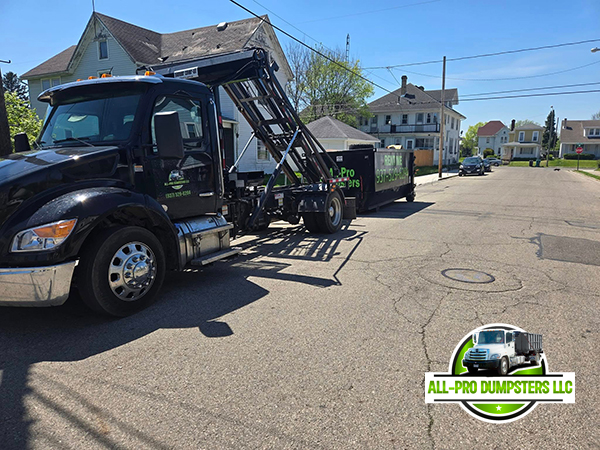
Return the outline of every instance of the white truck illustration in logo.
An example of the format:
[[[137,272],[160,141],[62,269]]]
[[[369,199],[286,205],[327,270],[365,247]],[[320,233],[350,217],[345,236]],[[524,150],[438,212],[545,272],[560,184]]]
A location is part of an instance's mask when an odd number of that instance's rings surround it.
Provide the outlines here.
[[[499,375],[506,375],[510,368],[528,363],[536,366],[539,362],[543,353],[542,342],[542,335],[515,330],[493,329],[486,329],[473,334],[473,340],[474,346],[465,353],[462,363],[469,373],[474,374],[480,369],[495,369]]]

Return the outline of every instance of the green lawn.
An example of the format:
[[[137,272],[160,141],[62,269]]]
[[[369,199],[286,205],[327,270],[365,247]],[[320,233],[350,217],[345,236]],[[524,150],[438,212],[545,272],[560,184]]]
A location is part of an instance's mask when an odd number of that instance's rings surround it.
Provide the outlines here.
[[[589,177],[595,178],[595,179],[600,181],[600,175],[597,175],[589,172],[578,170],[574,171],[581,174],[582,174]]]
[[[556,159],[549,161],[549,167],[577,167],[577,160],[572,160]],[[580,160],[579,168],[598,168],[598,161],[592,160]],[[530,162],[526,161],[511,161],[509,165],[519,167],[528,167]],[[545,160],[539,164],[544,168],[546,164]],[[534,161],[534,167],[535,165],[535,159]]]

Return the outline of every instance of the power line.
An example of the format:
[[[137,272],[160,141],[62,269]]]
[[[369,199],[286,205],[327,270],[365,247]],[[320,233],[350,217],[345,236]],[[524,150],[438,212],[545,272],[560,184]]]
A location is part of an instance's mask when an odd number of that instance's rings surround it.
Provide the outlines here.
[[[425,4],[434,3],[441,1],[442,0],[427,0],[429,1],[424,1],[416,3],[409,4],[393,7],[383,9],[367,11],[358,13],[353,13],[345,15],[338,16],[325,18],[315,19],[307,21],[300,23],[311,23],[320,21],[331,20],[350,17],[375,13],[382,12],[404,8],[414,6]]]
[[[336,52],[330,48],[326,46],[321,42],[297,27],[276,13],[272,10],[263,5],[256,0],[251,0],[255,3],[287,24],[296,30],[312,40],[316,43],[320,45],[324,48],[328,50],[335,55]],[[389,84],[393,84],[393,83],[378,75],[372,72],[368,72],[373,76],[378,78]],[[271,26],[275,27],[272,23]],[[312,47],[308,47],[312,50]],[[442,0],[435,0],[440,1]]]
[[[462,94],[461,97],[470,97],[484,95],[488,95],[508,93],[519,92],[531,91],[551,89],[562,88],[567,88],[584,86],[595,85],[600,84],[600,82],[592,82],[588,83],[583,83],[567,85],[562,85],[542,87],[522,89],[511,90],[491,92],[472,94]]]
[[[506,99],[515,98],[538,97],[544,96],[563,95],[577,94],[590,93],[595,93],[600,92],[600,89],[596,90],[573,91],[565,92],[542,93],[534,94],[527,94],[511,96],[490,97],[482,98],[469,98],[461,101],[472,101],[489,100]]]
[[[516,77],[488,78],[466,78],[446,77],[446,79],[454,80],[459,81],[482,81],[486,82],[491,81],[503,81],[510,80],[527,79],[536,78],[555,75],[573,71],[600,63],[600,61],[596,61],[591,63],[576,67],[555,72],[543,74],[526,76]],[[433,75],[425,74],[417,72],[413,72],[405,69],[402,71],[416,75],[432,78],[440,79],[441,77]]]
[[[367,82],[393,95],[393,92],[389,90],[358,73],[350,69],[342,64],[319,51],[309,46],[292,35],[279,27],[271,23],[250,10],[234,0],[229,0],[234,4],[247,12],[255,17],[268,24],[279,31],[295,41],[296,42],[308,48],[322,57],[334,64]]]
[[[511,50],[492,53],[482,54],[452,58],[447,58],[447,61],[458,61],[472,59],[518,53],[548,49],[597,42],[599,43],[600,39],[591,39],[582,41],[563,43],[544,46]],[[431,60],[420,62],[410,63],[387,66],[369,67],[364,69],[385,69],[403,67],[440,63],[444,60]]]

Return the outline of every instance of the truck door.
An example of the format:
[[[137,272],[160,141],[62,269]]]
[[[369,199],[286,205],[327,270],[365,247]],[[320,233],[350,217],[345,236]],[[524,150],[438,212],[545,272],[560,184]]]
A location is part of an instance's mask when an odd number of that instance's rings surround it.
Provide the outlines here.
[[[179,219],[217,212],[217,194],[214,166],[215,163],[211,145],[211,136],[209,132],[207,102],[187,96],[171,95],[161,95],[155,100],[151,123],[152,141],[154,148],[154,154],[148,157],[145,162],[146,170],[150,171],[157,200],[165,207],[168,214],[172,219]],[[154,130],[154,114],[161,112],[171,112],[172,110],[178,113],[185,152],[184,158],[180,160],[168,159],[162,159],[156,156],[156,140]]]
[[[506,338],[507,352],[510,357],[514,357],[515,355],[515,345],[512,332],[506,332]]]

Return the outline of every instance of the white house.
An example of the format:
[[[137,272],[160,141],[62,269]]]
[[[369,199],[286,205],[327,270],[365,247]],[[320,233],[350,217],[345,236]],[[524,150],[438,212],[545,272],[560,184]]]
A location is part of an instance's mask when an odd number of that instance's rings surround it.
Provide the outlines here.
[[[406,149],[425,150],[431,151],[433,164],[438,164],[440,125],[439,121],[441,105],[441,90],[426,90],[422,87],[407,83],[407,76],[402,76],[402,83],[401,88],[368,104],[372,117],[361,122],[360,130],[378,138],[382,148],[391,145],[403,145]],[[444,150],[443,159],[444,163],[458,163],[460,130],[461,121],[467,118],[452,108],[459,103],[457,89],[445,89],[445,103]]]
[[[46,104],[37,101],[38,95],[49,87],[107,73],[114,76],[131,75],[158,66],[181,64],[222,54],[257,47],[267,49],[280,68],[277,77],[284,86],[293,76],[287,60],[271,25],[259,18],[254,18],[166,34],[162,34],[98,13],[93,13],[78,43],[61,52],[21,76],[28,81],[30,101],[40,117],[45,117]],[[251,136],[252,130],[222,88],[220,94],[224,131],[225,156],[228,166],[233,163]],[[240,164],[240,171],[262,170],[271,172],[276,164],[262,143],[254,139],[251,143]]]
[[[344,150],[349,149],[351,145],[363,144],[376,146],[380,143],[379,139],[350,126],[330,116],[326,116],[309,123],[307,126],[310,131],[326,150]]]
[[[478,140],[478,153],[482,155],[486,149],[492,149],[496,155],[501,155],[501,148],[502,144],[507,143],[509,135],[509,129],[500,121],[494,120],[496,121],[490,121],[482,127],[479,128],[477,132]]]
[[[576,153],[577,144],[582,144],[583,149],[583,153],[589,153],[594,154],[596,159],[600,158],[600,120],[570,120],[564,119],[561,124],[560,135],[560,154],[561,159],[567,153]]]

